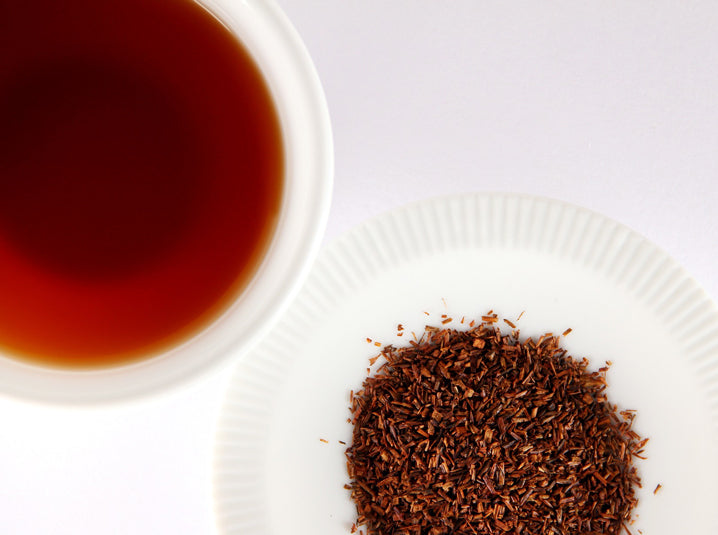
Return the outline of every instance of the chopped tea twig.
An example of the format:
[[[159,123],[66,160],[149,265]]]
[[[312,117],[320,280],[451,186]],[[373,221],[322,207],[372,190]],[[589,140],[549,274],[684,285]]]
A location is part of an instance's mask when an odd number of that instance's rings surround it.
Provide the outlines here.
[[[517,330],[505,336],[496,325],[496,315],[486,314],[483,323],[467,331],[428,328],[423,339],[405,348],[383,347],[385,361],[352,398],[353,442],[346,452],[352,498],[357,506],[357,526],[364,526],[368,535],[595,534],[617,535],[627,527],[636,499],[633,488],[641,482],[632,461],[646,443],[631,428],[636,413],[629,411],[618,413],[605,396],[605,371],[589,372],[587,359],[573,359],[559,346],[558,337],[546,334],[538,340],[519,341]]]
[[[655,488],[653,492],[654,495],[658,493],[658,491],[662,488],[662,484],[658,484]]]

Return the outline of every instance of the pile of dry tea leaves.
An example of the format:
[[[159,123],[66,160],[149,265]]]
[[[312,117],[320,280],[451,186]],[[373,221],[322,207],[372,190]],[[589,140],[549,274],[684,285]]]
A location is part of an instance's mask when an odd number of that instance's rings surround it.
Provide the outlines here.
[[[520,341],[517,330],[503,335],[492,314],[480,325],[464,331],[428,327],[423,339],[406,348],[384,347],[381,353],[386,360],[363,384],[362,390],[352,396],[353,443],[347,450],[351,494],[358,510],[358,523],[370,535],[510,534],[527,535],[560,535],[617,534],[628,526],[636,499],[633,488],[641,483],[632,460],[641,455],[645,442],[632,429],[633,411],[620,411],[606,399],[605,367],[589,373],[586,360],[574,360],[561,349],[558,338],[547,334],[536,340]]]

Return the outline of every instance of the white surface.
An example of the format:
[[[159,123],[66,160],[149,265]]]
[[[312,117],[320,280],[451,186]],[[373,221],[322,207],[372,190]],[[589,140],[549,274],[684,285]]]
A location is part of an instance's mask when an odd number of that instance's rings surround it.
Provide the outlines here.
[[[645,460],[636,464],[643,481],[633,531],[654,535],[716,535],[718,527],[718,379],[718,308],[673,260],[642,237],[604,217],[560,202],[513,195],[486,194],[442,197],[395,210],[357,228],[322,253],[300,294],[275,329],[236,369],[220,422],[216,479],[220,532],[227,535],[347,535],[357,515],[344,484],[349,483],[344,452],[351,439],[349,390],[359,391],[371,359],[379,350],[366,337],[383,344],[406,345],[413,331],[420,337],[426,324],[441,326],[445,314],[448,327],[459,328],[492,309],[501,317],[516,321],[522,335],[537,339],[549,331],[556,334],[573,329],[560,343],[576,358],[588,358],[594,370],[610,360],[608,401],[638,412],[633,428],[648,441]],[[404,326],[404,336],[396,335],[398,322]],[[655,496],[652,491],[660,483],[664,488]]]
[[[204,330],[176,347],[130,365],[106,369],[82,370],[55,370],[0,356],[0,392],[52,403],[71,403],[94,404],[110,401],[124,401],[178,387],[199,379],[218,369],[226,370],[236,352],[245,351],[257,343],[281,315],[302,284],[321,245],[331,199],[333,167],[333,144],[330,122],[322,88],[310,58],[294,28],[279,9],[263,0],[236,2],[232,0],[203,0],[205,5],[233,32],[240,36],[261,69],[276,102],[284,140],[286,184],[273,237],[253,277],[233,302]]]
[[[712,2],[485,2],[478,0],[279,0],[308,47],[325,88],[334,129],[336,165],[335,188],[327,235],[328,241],[368,217],[415,199],[453,192],[497,190],[533,193],[562,199],[599,211],[637,230],[675,257],[714,297],[718,297],[718,239],[718,105],[718,7]],[[216,533],[209,491],[213,431],[227,377],[215,377],[188,390],[140,406],[101,411],[47,409],[0,399],[4,429],[0,437],[0,533],[93,535],[109,533],[199,535]]]

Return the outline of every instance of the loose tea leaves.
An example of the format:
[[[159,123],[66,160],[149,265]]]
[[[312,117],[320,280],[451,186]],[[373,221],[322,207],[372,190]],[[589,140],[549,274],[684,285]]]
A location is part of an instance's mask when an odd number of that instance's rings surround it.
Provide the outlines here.
[[[590,373],[587,360],[574,360],[560,347],[558,338],[551,335],[520,341],[518,331],[502,334],[493,315],[467,331],[427,327],[425,338],[404,348],[384,347],[381,354],[386,360],[373,376],[366,378],[361,391],[352,394],[353,442],[346,452],[351,494],[358,511],[357,525],[364,526],[369,535],[448,535],[479,534],[558,535],[617,534],[628,526],[636,500],[634,487],[641,484],[632,460],[641,454],[645,443],[632,428],[634,411],[619,411],[606,399],[606,367]]]

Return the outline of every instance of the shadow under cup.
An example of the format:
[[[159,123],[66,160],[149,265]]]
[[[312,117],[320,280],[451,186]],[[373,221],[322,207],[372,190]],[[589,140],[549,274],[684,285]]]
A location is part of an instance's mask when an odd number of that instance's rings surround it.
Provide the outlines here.
[[[0,60],[0,144],[0,352],[29,364],[62,369],[98,369],[136,363],[180,345],[205,330],[234,303],[252,281],[273,241],[287,189],[285,142],[279,114],[269,86],[254,59],[225,24],[200,5],[189,0],[107,0],[103,2],[67,1],[42,0],[31,3],[9,3],[0,30],[10,43]]]

